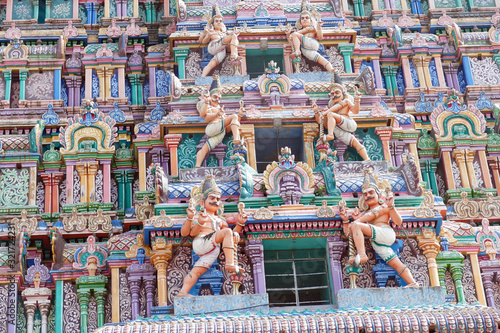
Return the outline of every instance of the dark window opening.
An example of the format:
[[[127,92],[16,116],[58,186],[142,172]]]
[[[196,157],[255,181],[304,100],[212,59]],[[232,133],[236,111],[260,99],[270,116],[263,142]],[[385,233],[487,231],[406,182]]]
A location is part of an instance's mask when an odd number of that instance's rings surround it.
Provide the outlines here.
[[[45,24],[46,12],[46,0],[39,0],[38,20],[37,24]]]
[[[252,78],[250,79],[254,79],[265,73],[265,69],[267,68],[270,61],[275,61],[280,69],[280,73],[284,73],[283,58],[283,49],[270,49],[263,51],[259,49],[250,49],[246,51],[247,74]]]
[[[295,155],[295,162],[303,161],[303,138],[302,127],[283,127],[278,129],[273,127],[268,127],[266,128],[255,128],[257,170],[260,174],[266,169],[267,165],[278,160],[281,148],[288,147],[291,149],[293,155]]]

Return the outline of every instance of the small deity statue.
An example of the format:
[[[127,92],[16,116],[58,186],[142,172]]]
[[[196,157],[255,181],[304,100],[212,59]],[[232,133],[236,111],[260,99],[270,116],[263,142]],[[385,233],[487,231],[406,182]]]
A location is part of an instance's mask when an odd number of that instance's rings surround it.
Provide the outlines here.
[[[198,152],[196,158],[196,167],[200,167],[207,153],[221,143],[226,133],[226,131],[230,129],[233,135],[233,142],[236,146],[241,144],[239,131],[241,118],[244,113],[244,109],[240,108],[238,114],[226,115],[223,107],[219,104],[221,97],[218,77],[215,76],[209,91],[205,91],[197,105],[198,112],[202,118],[209,123],[205,129],[205,133],[209,138],[203,146]]]
[[[354,103],[350,100],[351,96],[348,94],[344,85],[340,83],[340,78],[338,74],[334,74],[334,81],[332,84],[330,95],[330,100],[327,108],[322,111],[318,111],[318,106],[314,104],[313,107],[315,118],[319,125],[323,125],[327,128],[328,132],[322,139],[324,142],[332,140],[336,137],[349,146],[354,147],[364,161],[370,161],[366,149],[353,134],[357,128],[357,124],[349,115],[350,110],[354,114],[358,114],[360,110],[360,103],[361,95],[358,91],[357,87],[355,88]]]
[[[349,212],[344,208],[340,210],[339,214],[343,221],[343,227],[345,235],[349,236],[351,232],[358,255],[355,257],[349,257],[349,264],[357,263],[361,264],[368,261],[368,256],[366,255],[364,235],[369,237],[373,248],[378,255],[400,275],[409,287],[419,287],[418,283],[414,280],[408,267],[402,263],[398,256],[391,248],[396,239],[396,235],[390,224],[390,219],[399,227],[402,223],[402,218],[396,209],[394,203],[394,198],[390,190],[390,183],[385,185],[387,194],[384,201],[381,190],[371,170],[365,170],[365,175],[362,187],[362,196],[359,201],[359,209],[356,209],[352,215],[354,222],[349,222]]]
[[[242,269],[235,264],[237,261],[236,245],[241,240],[239,234],[244,226],[248,218],[244,212],[242,203],[239,206],[239,213],[225,219],[221,215],[223,210],[223,206],[221,202],[221,192],[216,183],[213,175],[207,175],[205,179],[201,184],[201,187],[195,186],[192,191],[189,206],[187,210],[187,218],[181,229],[181,236],[185,237],[189,235],[194,237],[193,244],[193,251],[201,257],[195,264],[193,268],[187,275],[184,280],[183,286],[177,296],[181,297],[190,296],[188,293],[195,284],[199,277],[205,273],[219,256],[221,243],[226,258],[225,269],[230,272],[242,273]],[[233,230],[228,226],[228,222],[236,224],[236,226]]]
[[[34,287],[37,289],[41,288],[40,287],[41,280],[40,273],[38,272],[36,272],[34,277],[33,279]]]
[[[97,263],[97,259],[94,257],[90,257],[88,260],[87,266],[87,270],[89,274],[89,276],[96,276],[96,273],[98,269]]]
[[[299,18],[296,23],[296,31],[292,33],[291,29],[285,30],[288,40],[291,42],[296,59],[300,57],[302,53],[307,59],[318,63],[324,67],[328,71],[332,71],[333,67],[330,62],[320,55],[318,51],[320,46],[318,40],[323,38],[323,34],[322,27],[323,23],[321,20],[317,21],[313,16],[313,12],[305,1],[302,5],[302,11]]]
[[[223,17],[219,9],[217,4],[214,4],[212,12],[212,17],[208,22],[204,30],[199,39],[199,43],[204,44],[208,43],[208,52],[215,57],[211,60],[203,70],[202,75],[204,77],[208,75],[212,70],[214,68],[224,60],[226,56],[226,51],[230,51],[230,60],[236,60],[238,56],[238,41],[239,31],[227,32],[226,26],[223,22]]]

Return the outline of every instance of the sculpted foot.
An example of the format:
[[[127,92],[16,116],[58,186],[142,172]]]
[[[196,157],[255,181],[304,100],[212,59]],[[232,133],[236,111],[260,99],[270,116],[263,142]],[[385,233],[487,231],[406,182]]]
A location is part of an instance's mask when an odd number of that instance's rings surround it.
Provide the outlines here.
[[[243,274],[245,272],[244,269],[243,269],[237,265],[231,264],[226,264],[225,267],[226,270],[233,273],[237,273],[239,275]]]
[[[181,291],[175,296],[178,297],[194,297],[194,296],[188,293],[186,293]]]

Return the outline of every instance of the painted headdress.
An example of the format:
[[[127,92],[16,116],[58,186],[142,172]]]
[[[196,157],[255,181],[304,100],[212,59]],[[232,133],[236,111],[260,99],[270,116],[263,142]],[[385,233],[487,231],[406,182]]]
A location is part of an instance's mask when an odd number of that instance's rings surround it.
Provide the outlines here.
[[[301,13],[298,20],[296,22],[295,27],[300,30],[301,28],[302,30],[302,26],[300,22],[300,18],[304,15],[308,15],[310,16],[312,25],[316,25],[316,20],[320,18],[321,17],[319,13],[317,11],[307,0],[303,0],[301,6]]]
[[[377,180],[373,174],[373,172],[371,169],[367,169],[363,172],[365,172],[363,184],[361,189],[364,191],[369,188],[371,188],[375,189],[376,192],[380,194],[380,189],[378,185],[378,181]]]
[[[216,183],[215,179],[213,175],[207,175],[201,185],[201,186],[202,193],[204,201],[209,195],[221,196],[222,194],[221,190],[219,188]]]
[[[348,94],[345,86],[341,83],[341,79],[340,76],[336,70],[334,70],[332,76],[330,91],[330,93],[334,91],[333,90],[337,88],[341,90],[343,94],[343,98],[349,98],[350,100],[350,95]],[[331,98],[328,105],[329,108],[333,106],[334,104],[333,100]]]
[[[223,17],[218,6],[218,4],[214,4],[212,8],[212,11],[211,16],[208,22],[210,24],[212,24],[215,18],[218,17],[223,18]],[[208,15],[210,15],[209,13]]]

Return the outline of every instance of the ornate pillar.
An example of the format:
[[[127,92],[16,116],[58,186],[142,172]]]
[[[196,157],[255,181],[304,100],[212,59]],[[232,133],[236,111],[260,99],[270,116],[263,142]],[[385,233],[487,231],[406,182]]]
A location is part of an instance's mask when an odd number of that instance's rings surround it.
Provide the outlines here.
[[[426,56],[422,57],[422,69],[424,73],[424,76],[427,88],[430,89],[433,87],[429,69],[430,62],[432,58],[429,56]]]
[[[96,72],[99,82],[99,98],[100,98],[104,101],[106,98],[106,92],[105,73],[105,67],[103,66],[101,67],[96,68]]]
[[[424,63],[424,57],[420,55],[421,56],[414,56],[413,59],[413,64],[414,64],[416,68],[419,81],[421,89],[422,88],[426,88],[426,81],[424,73],[424,67],[423,69]]]
[[[474,167],[473,162],[474,162],[475,150],[470,149],[466,149],[465,151],[466,161],[466,165],[468,174],[469,182],[471,188],[475,188],[477,185],[477,181],[475,177]]]
[[[73,182],[75,165],[66,163],[66,168],[66,199],[67,197],[66,203],[68,204],[72,204],[73,202]]]
[[[36,204],[36,197],[37,177],[37,167],[36,165],[34,166],[30,166],[29,169],[30,175],[29,173],[30,189],[29,194],[28,199],[29,197],[28,205],[33,206],[37,205]]]
[[[392,85],[391,74],[390,66],[381,66],[382,71],[384,75],[386,86],[387,95],[392,96],[394,96],[394,93]]]
[[[478,253],[476,252],[469,252],[470,257],[472,272],[473,274],[475,287],[477,296],[479,301],[481,305],[486,306],[486,299],[483,287],[483,283],[480,270],[478,259]]]
[[[252,264],[253,270],[255,290],[255,293],[258,294],[266,293],[266,288],[265,275],[263,245],[261,239],[257,239],[248,241],[245,248],[247,254]]]
[[[185,47],[175,47],[173,48],[174,52],[174,57],[175,61],[178,65],[179,80],[180,79],[185,79],[185,61],[189,53],[189,48]]]
[[[61,69],[55,69],[54,72],[54,100],[61,100],[61,83],[62,79],[61,74]]]
[[[491,182],[491,177],[488,165],[486,154],[484,149],[482,149],[477,151],[479,163],[481,168],[481,173],[485,189],[486,188],[493,188],[493,186]]]
[[[442,87],[446,87],[446,80],[445,80],[443,68],[441,58],[439,54],[433,54],[432,58],[434,59],[436,67],[437,74],[438,76],[439,86]]]
[[[293,72],[292,61],[291,57],[292,53],[292,49],[290,44],[286,44],[284,47],[284,60],[285,70],[286,74],[292,74]]]
[[[453,190],[456,188],[453,176],[451,167],[452,165],[451,152],[448,150],[444,151],[442,151],[441,155],[443,159],[443,164],[445,168],[445,173],[447,186],[449,190]],[[451,147],[448,149],[452,149]]]
[[[90,298],[90,292],[88,291],[86,292],[79,292],[78,294],[78,298],[80,306],[80,332],[83,333],[87,333],[88,317],[88,305]]]
[[[120,322],[120,304],[119,300],[120,280],[119,274],[120,272],[120,268],[112,265],[111,270],[111,283],[112,311],[112,323],[116,323]]]
[[[106,100],[111,97],[111,80],[114,74],[115,70],[113,67],[106,67],[105,70],[105,92],[104,99],[106,99]]]
[[[481,273],[484,287],[486,291],[486,296],[488,304],[488,306],[495,308],[496,306],[495,299],[493,291],[493,284],[494,272],[488,271]]]
[[[132,102],[131,100],[132,105],[137,105],[137,91],[136,87],[137,81],[137,74],[128,74],[128,76],[131,86],[131,96]]]
[[[119,69],[118,67],[118,86],[119,98],[122,99],[126,98],[125,89],[125,69],[124,67],[120,67]],[[156,90],[154,88],[150,90],[152,91]],[[156,86],[151,86],[154,87]]]
[[[44,207],[45,213],[51,213],[52,203],[51,205],[52,197],[52,193],[51,193],[53,188],[52,185],[52,174],[48,173],[41,173],[41,175],[40,175],[45,187],[45,198]]]
[[[110,0],[104,0],[104,16],[105,18],[109,18],[110,16]]]
[[[340,289],[343,289],[341,258],[344,251],[346,245],[340,237],[337,236],[333,237],[327,237],[327,246],[329,262],[330,270],[330,276],[332,288],[332,299],[336,299],[336,296]]]
[[[146,154],[149,150],[149,148],[147,147],[138,147],[137,149],[138,155],[138,159],[139,179],[139,183],[140,191],[146,191],[146,167],[147,169],[146,160]]]
[[[10,101],[11,90],[12,80],[11,82],[12,76],[12,70],[3,70],[2,72],[5,82],[5,95],[4,100]],[[9,0],[9,2],[11,1],[13,0]]]
[[[491,168],[495,184],[495,188],[497,189],[497,195],[499,195],[500,197],[500,174],[499,170],[498,157],[494,156],[490,156],[487,160],[489,167]]]
[[[87,201],[89,191],[88,190],[87,171],[87,167],[86,162],[77,162],[76,165],[76,169],[80,177],[81,181],[81,193],[82,193],[81,197],[80,202],[88,202],[88,199]]]
[[[27,333],[33,333],[34,319],[35,312],[37,307],[36,305],[36,301],[31,300],[33,301],[25,301],[24,306],[25,304],[25,309],[27,317]]]
[[[352,70],[351,59],[353,52],[354,48],[354,44],[352,43],[342,43],[338,45],[338,49],[341,54],[343,55],[345,68],[346,73],[350,73],[354,72]]]
[[[135,178],[135,170],[131,169],[127,170],[125,170],[125,198],[124,202],[125,206],[125,210],[132,207],[133,199],[132,194],[133,186],[133,182]]]
[[[415,160],[418,171],[419,181],[422,181],[422,173],[420,169],[419,156],[417,148],[417,137],[413,138],[405,138],[405,143],[408,143],[409,150],[410,152],[413,156]]]
[[[111,169],[110,171],[111,160],[105,161],[101,160],[101,162],[103,166],[103,203],[107,203],[111,202],[111,196],[110,192],[111,192],[110,188],[111,180]]]
[[[436,258],[441,286],[445,287],[445,275],[447,268],[450,268],[450,271],[454,280],[457,299],[459,303],[464,303],[465,299],[462,281],[463,271],[463,264],[464,256],[460,253],[454,250],[455,251],[444,251],[440,252]]]
[[[150,66],[149,69],[149,86],[152,87],[156,87],[156,68],[152,66]],[[157,97],[156,94],[156,88],[150,88],[150,97]]]
[[[118,185],[118,194],[119,210],[126,210],[125,203],[125,185],[126,175],[125,170],[115,170],[113,172],[117,181]]]
[[[19,72],[20,87],[20,91],[19,100],[25,100],[26,85],[26,81],[29,74],[29,70],[25,69],[20,69]]]
[[[87,202],[92,202],[92,200],[91,195],[94,190],[95,184],[95,179],[97,172],[99,169],[99,162],[95,161],[86,162],[88,163],[88,174],[87,178],[88,186],[87,185],[88,191],[87,198]]]
[[[139,301],[139,296],[141,280],[140,275],[139,277],[135,276],[134,278],[130,277],[129,278],[129,288],[131,293],[132,299],[132,303],[131,307],[132,309],[132,320],[136,320],[139,316],[139,310],[140,306]]]
[[[462,57],[462,61],[463,69],[467,86],[472,86],[474,85],[474,81],[471,68],[469,56],[463,55]]]
[[[247,151],[248,155],[247,157],[248,163],[252,168],[256,169],[256,156],[255,139],[254,124],[242,124],[240,128],[241,137],[242,137],[247,144]]]
[[[392,159],[389,147],[389,140],[391,139],[392,135],[392,128],[390,127],[384,127],[380,128],[376,128],[375,130],[375,134],[379,136],[380,140],[381,140],[384,153],[384,157],[386,161],[388,161],[389,165],[392,165]]]
[[[314,140],[319,134],[319,127],[317,123],[303,123],[303,131],[304,149],[306,158],[306,162],[311,168],[315,169],[315,160],[314,153],[315,149],[314,144]]]
[[[92,86],[93,72],[92,68],[86,68],[85,71],[85,99],[87,100],[91,100],[92,98]],[[91,5],[90,3],[86,3],[86,5]]]
[[[41,333],[47,333],[48,329],[48,315],[50,310],[50,306],[51,304],[49,299],[48,301],[40,302],[39,303],[39,308],[41,316],[41,322],[42,326],[41,329]]]
[[[409,60],[407,56],[403,56],[401,62],[402,60],[402,65],[403,75],[405,83],[406,88],[413,88],[413,81],[411,75],[410,65]]]
[[[179,169],[178,166],[178,156],[177,149],[182,139],[182,135],[180,134],[166,134],[164,138],[164,142],[165,148],[166,146],[169,151],[170,157],[170,175],[173,176],[178,176]]]
[[[107,290],[98,290],[100,291],[94,290],[95,295],[97,304],[97,311],[98,327],[100,327],[104,326],[105,320],[105,304],[106,300]]]
[[[74,76],[72,75],[68,75],[65,80],[67,88],[68,88],[68,107],[71,107],[76,105],[75,101],[75,97],[74,82],[73,80]]]
[[[80,106],[81,104],[82,97],[81,95],[81,91],[82,77],[80,76],[75,76],[74,79],[74,104],[71,106]]]
[[[133,0],[133,17],[138,18],[139,16],[139,0]]]
[[[144,104],[143,93],[143,86],[145,78],[145,75],[143,74],[137,74],[136,86],[137,94],[137,105],[142,105]]]
[[[381,74],[380,64],[379,59],[374,59],[372,60],[373,64],[375,78],[376,86],[377,89],[383,89]],[[377,2],[372,2],[375,3]]]
[[[465,162],[465,150],[463,149],[454,149],[452,153],[453,158],[455,159],[458,165],[460,171],[460,175],[463,188],[470,188],[469,178],[467,172],[467,168]]]
[[[62,280],[56,280],[55,283],[56,288],[55,293],[55,332],[58,333],[63,333],[63,296],[64,292],[63,289],[64,285],[64,281]]]
[[[423,231],[423,235],[417,237],[419,247],[427,259],[427,264],[429,272],[431,286],[440,286],[440,280],[438,272],[438,268],[436,258],[440,250],[440,244],[432,229],[429,229],[424,232]]]
[[[155,283],[155,280],[154,282],[155,277],[156,276],[152,275],[151,276],[145,277],[144,280],[146,292],[146,316],[149,317],[151,316],[151,312],[153,305]]]
[[[6,21],[12,21],[13,5],[13,0],[7,0],[6,3]],[[168,0],[164,0],[166,1]]]
[[[463,273],[463,264],[461,263],[455,263],[457,264],[452,264],[450,265],[450,269],[453,279],[455,283],[456,295],[457,295],[458,303],[465,303],[465,298],[462,281]]]
[[[169,17],[170,15],[169,0],[163,0],[164,11],[164,15],[165,17]]]
[[[167,306],[167,279],[166,270],[168,263],[172,257],[172,245],[170,244],[167,245],[164,240],[163,242],[156,242],[153,246],[153,253],[151,257],[151,262],[157,270],[158,298],[158,306]]]

